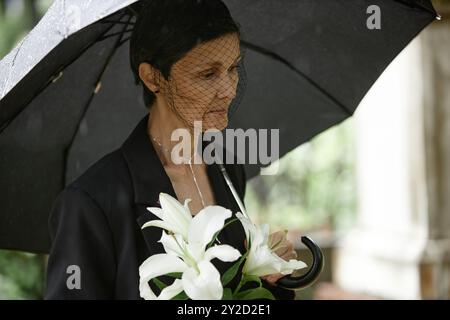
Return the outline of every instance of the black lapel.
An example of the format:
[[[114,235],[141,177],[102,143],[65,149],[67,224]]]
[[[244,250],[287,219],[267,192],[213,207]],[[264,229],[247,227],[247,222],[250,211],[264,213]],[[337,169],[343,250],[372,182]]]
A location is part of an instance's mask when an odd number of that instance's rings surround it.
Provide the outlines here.
[[[138,124],[131,134],[122,146],[122,152],[129,168],[131,178],[134,191],[134,201],[136,205],[136,220],[141,231],[148,250],[143,254],[147,257],[151,255],[163,252],[163,246],[158,242],[161,237],[162,233],[161,229],[151,227],[143,229],[141,228],[147,221],[159,219],[148,211],[146,207],[160,207],[158,199],[160,191],[166,193],[176,198],[175,192],[165,171],[148,136],[147,130],[148,118],[148,113]]]
[[[123,153],[129,168],[134,190],[134,200],[136,204],[154,205],[158,200],[159,192],[166,192],[174,196],[176,196],[169,179],[148,136],[147,129],[148,113],[140,122],[122,146]]]

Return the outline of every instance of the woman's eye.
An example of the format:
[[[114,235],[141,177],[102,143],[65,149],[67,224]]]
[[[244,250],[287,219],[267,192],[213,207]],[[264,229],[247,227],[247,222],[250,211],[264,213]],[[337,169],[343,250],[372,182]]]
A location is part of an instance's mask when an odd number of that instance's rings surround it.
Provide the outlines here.
[[[209,79],[213,77],[214,76],[214,72],[210,72],[212,73],[208,73],[202,76],[206,79]]]
[[[202,74],[201,77],[206,80],[212,79],[215,75],[215,72],[207,72],[209,73]],[[239,65],[234,65],[236,66],[232,66],[229,70],[231,72],[236,72],[239,67]]]

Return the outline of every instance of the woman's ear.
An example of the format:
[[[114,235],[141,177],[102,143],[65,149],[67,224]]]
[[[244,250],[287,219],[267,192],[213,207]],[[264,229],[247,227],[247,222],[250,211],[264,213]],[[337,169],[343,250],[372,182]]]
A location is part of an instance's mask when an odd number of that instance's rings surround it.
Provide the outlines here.
[[[139,76],[141,80],[145,85],[148,89],[154,93],[158,93],[160,89],[159,86],[158,76],[159,72],[151,65],[149,63],[143,62],[139,65],[138,72],[139,70]]]

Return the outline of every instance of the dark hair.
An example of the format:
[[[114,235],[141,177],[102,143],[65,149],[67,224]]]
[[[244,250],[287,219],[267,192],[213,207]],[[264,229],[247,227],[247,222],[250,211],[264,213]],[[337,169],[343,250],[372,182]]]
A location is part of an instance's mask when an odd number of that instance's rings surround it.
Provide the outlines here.
[[[240,26],[233,19],[226,5],[220,0],[140,0],[139,4],[138,15],[130,42],[130,64],[136,80],[136,84],[141,83],[143,87],[143,96],[145,105],[149,108],[153,105],[156,97],[142,82],[139,76],[138,66],[143,62],[147,62],[160,71],[164,78],[168,80],[172,66],[198,44],[212,40],[231,33],[237,33],[240,37]]]

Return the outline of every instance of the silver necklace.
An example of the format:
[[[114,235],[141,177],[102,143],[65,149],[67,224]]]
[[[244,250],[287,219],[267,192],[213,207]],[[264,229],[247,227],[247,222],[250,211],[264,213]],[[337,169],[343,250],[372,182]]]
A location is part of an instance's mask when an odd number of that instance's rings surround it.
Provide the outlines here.
[[[193,179],[195,185],[198,193],[200,197],[203,208],[204,207],[206,206],[204,200],[203,195],[199,187],[192,165],[192,159],[195,155],[195,152],[190,158],[188,161],[190,169]],[[170,150],[169,150],[162,145],[157,139],[152,136],[150,136],[153,141],[161,148],[161,151],[165,152],[169,155],[171,154]]]

